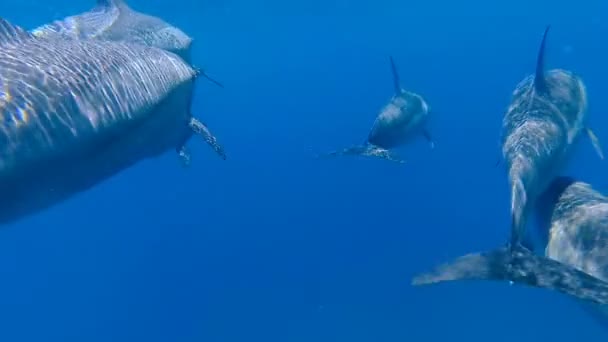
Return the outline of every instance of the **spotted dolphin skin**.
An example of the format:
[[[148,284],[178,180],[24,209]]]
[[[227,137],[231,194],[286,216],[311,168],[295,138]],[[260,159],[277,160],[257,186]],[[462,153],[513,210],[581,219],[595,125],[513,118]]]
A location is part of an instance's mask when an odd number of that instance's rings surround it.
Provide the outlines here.
[[[415,286],[451,280],[472,279],[485,279],[521,281],[517,272],[521,267],[540,267],[544,269],[552,269],[553,265],[544,265],[545,259],[534,259],[529,250],[531,236],[524,228],[540,194],[544,192],[558,174],[569,158],[571,149],[582,131],[587,131],[598,153],[602,156],[597,139],[585,125],[587,104],[585,88],[581,79],[571,72],[560,69],[544,71],[544,54],[546,38],[550,27],[546,27],[537,59],[536,73],[522,80],[514,91],[512,102],[503,120],[503,155],[506,163],[512,190],[511,201],[511,210],[512,216],[510,241],[505,247],[490,252],[467,255],[443,266],[431,273],[418,276],[414,280]]]
[[[429,107],[423,98],[418,94],[404,90],[401,86],[398,72],[394,60],[390,56],[390,61],[393,79],[394,94],[389,103],[382,108],[373,125],[364,144],[325,154],[324,156],[351,155],[359,155],[376,157],[401,163],[405,161],[389,150],[404,145],[420,135],[424,136],[433,148],[434,142],[426,126],[427,118],[429,114]]]
[[[57,21],[38,27],[31,31],[34,36],[41,37],[57,37],[83,39],[99,39],[113,41],[119,41],[142,44],[163,49],[177,54],[185,60],[191,63],[191,47],[193,39],[178,28],[171,25],[160,18],[138,12],[129,7],[124,0],[97,0],[96,6],[89,11],[81,14],[67,17],[62,20]]]
[[[48,39],[38,38],[0,18],[0,223],[8,223],[50,207],[94,186],[143,160],[153,158],[171,150],[187,156],[184,147],[190,138],[201,131],[201,123],[191,115],[191,104],[195,80],[199,73],[175,54],[159,49],[141,45],[94,40]]]
[[[434,272],[416,278],[415,283],[422,284],[461,279],[507,280],[524,285],[549,289],[573,296],[590,313],[606,322],[608,315],[608,222],[608,198],[596,191],[588,184],[566,177],[556,177],[539,197],[535,207],[538,220],[536,226],[542,242],[536,246],[540,256],[518,245],[512,253],[507,247],[487,253],[470,254],[459,258],[454,262],[439,268]]]

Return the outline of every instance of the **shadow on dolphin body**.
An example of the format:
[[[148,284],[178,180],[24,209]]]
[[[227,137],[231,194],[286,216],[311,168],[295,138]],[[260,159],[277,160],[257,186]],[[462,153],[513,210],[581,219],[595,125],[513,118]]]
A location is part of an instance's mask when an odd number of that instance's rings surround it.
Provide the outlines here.
[[[569,150],[581,131],[585,130],[586,93],[581,80],[571,72],[558,69],[545,72],[543,64],[546,38],[549,30],[548,25],[544,33],[537,59],[536,73],[522,81],[515,90],[512,102],[503,121],[505,131],[503,149],[513,187],[511,210],[513,214],[510,241],[503,247],[487,252],[469,254],[438,267],[433,271],[414,277],[412,285],[421,285],[460,280],[483,280],[506,281],[556,290],[586,301],[601,304],[608,304],[608,283],[586,272],[574,263],[550,254],[542,256],[533,253],[534,245],[531,234],[523,229],[529,215],[535,210],[537,218],[554,220],[555,216],[547,215],[547,206],[542,203],[555,201],[565,189],[569,188],[572,181],[558,176],[559,169],[567,161]],[[599,155],[603,156],[595,135],[587,128],[591,140]]]
[[[390,149],[404,145],[419,136],[424,136],[433,149],[435,144],[426,126],[427,118],[429,114],[429,107],[423,98],[419,94],[404,90],[401,86],[399,75],[394,60],[390,58],[394,94],[389,103],[384,106],[375,120],[365,142],[361,145],[354,146],[337,151],[317,155],[317,158],[349,155],[375,157],[399,163],[406,162]]]

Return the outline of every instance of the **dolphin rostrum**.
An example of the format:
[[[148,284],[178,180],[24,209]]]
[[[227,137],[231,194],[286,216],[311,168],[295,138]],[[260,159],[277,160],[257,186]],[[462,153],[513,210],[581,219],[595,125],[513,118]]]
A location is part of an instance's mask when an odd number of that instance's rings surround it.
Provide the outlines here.
[[[200,122],[192,116],[190,108],[197,71],[178,56],[168,51],[139,44],[113,42],[100,40],[46,39],[37,37],[1,18],[0,20],[0,145],[0,223],[7,223],[50,207],[92,187],[145,159],[153,158],[169,150],[180,152],[183,160],[189,159],[184,147],[192,135],[199,134],[208,140]],[[225,156],[221,147],[215,146],[218,153]]]
[[[420,135],[424,136],[433,149],[435,143],[425,125],[429,114],[429,107],[423,98],[419,94],[404,90],[401,86],[399,75],[393,58],[390,57],[394,94],[388,103],[381,110],[374,122],[366,140],[362,145],[350,147],[340,151],[336,151],[324,154],[323,156],[354,155],[359,155],[377,157],[396,162],[402,163],[405,161],[389,150],[404,145]]]

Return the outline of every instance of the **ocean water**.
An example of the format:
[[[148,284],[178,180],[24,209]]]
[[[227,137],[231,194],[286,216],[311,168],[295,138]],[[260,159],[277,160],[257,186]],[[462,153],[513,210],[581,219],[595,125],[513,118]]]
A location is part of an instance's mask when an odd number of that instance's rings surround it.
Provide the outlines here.
[[[489,282],[463,282],[418,288],[410,286],[411,277],[464,253],[492,248],[506,242],[509,224],[509,196],[504,169],[494,166],[500,155],[499,139],[501,119],[516,83],[534,70],[537,47],[546,24],[553,25],[548,39],[547,66],[571,69],[583,78],[588,88],[590,122],[601,142],[608,146],[608,90],[607,2],[599,0],[572,2],[563,0],[459,1],[359,1],[129,0],[131,7],[163,18],[195,37],[193,62],[226,85],[224,90],[202,80],[197,85],[193,113],[207,123],[227,150],[228,160],[222,161],[201,141],[191,140],[192,166],[183,170],[175,153],[140,163],[96,187],[50,209],[28,217],[0,230],[0,341],[204,341],[208,342],[401,341],[541,341],[604,340],[608,332],[569,298],[553,292]],[[313,155],[363,142],[379,110],[393,93],[388,58],[394,56],[404,88],[425,96],[433,112],[429,128],[437,143],[433,151],[422,138],[398,151],[408,162],[402,165],[374,159],[349,157],[318,160]],[[28,29],[93,7],[93,1],[2,0],[0,16]],[[608,192],[608,164],[598,159],[587,139],[583,140],[567,173]]]

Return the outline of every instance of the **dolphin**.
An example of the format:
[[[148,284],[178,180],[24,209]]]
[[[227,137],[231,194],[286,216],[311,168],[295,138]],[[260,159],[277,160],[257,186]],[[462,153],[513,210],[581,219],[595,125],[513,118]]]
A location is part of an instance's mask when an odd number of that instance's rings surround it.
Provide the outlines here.
[[[185,146],[191,137],[198,134],[208,139],[201,130],[202,124],[191,114],[191,104],[197,71],[176,54],[160,49],[139,44],[98,40],[48,39],[40,38],[0,18],[0,223],[6,224],[55,205],[102,182],[141,161],[156,157],[170,150],[180,154],[183,161],[187,162]],[[222,147],[216,146],[217,150],[223,155]]]
[[[488,252],[467,255],[443,266],[431,273],[415,277],[413,282],[416,286],[449,280],[457,280],[473,278],[520,281],[522,276],[529,273],[518,273],[522,268],[530,268],[539,271],[561,269],[548,259],[535,257],[530,250],[533,242],[532,235],[524,229],[530,215],[540,195],[544,193],[570,157],[572,148],[583,131],[587,132],[598,154],[603,157],[598,140],[586,124],[586,91],[582,80],[572,72],[561,69],[544,70],[544,53],[547,34],[550,27],[546,26],[537,58],[536,72],[519,83],[513,94],[513,98],[503,121],[503,155],[507,165],[511,187],[511,210],[512,216],[510,240],[505,247]]]
[[[538,54],[535,74],[527,77],[518,84],[512,96],[511,102],[503,118],[502,131],[502,154],[506,165],[511,191],[511,245],[525,242],[525,229],[530,211],[538,194],[543,192],[551,181],[560,171],[571,155],[572,148],[583,131],[587,132],[599,156],[603,159],[603,154],[598,139],[586,123],[587,117],[587,97],[585,85],[580,77],[569,71],[561,69],[553,69],[546,72],[544,67],[546,40],[550,25],[544,31]]]
[[[40,26],[30,31],[35,37],[48,37],[57,36],[65,38],[86,39],[97,39],[138,43],[163,49],[175,53],[190,63],[193,39],[177,27],[171,25],[160,18],[136,11],[129,7],[124,0],[97,0],[96,5],[90,11],[75,15]]]
[[[539,195],[535,207],[537,232],[541,237],[538,243],[533,245],[538,254],[518,245],[511,253],[506,247],[492,252],[471,254],[461,257],[454,262],[438,268],[433,272],[416,277],[414,284],[426,284],[461,279],[496,280],[506,280],[526,286],[538,287],[556,291],[572,296],[590,313],[596,317],[608,318],[608,238],[608,198],[595,190],[589,184],[564,176],[558,176],[547,186],[546,191]]]
[[[390,100],[381,110],[374,122],[366,140],[362,145],[350,147],[339,151],[335,151],[323,154],[323,156],[354,155],[372,156],[400,163],[405,161],[389,150],[404,145],[420,135],[424,136],[433,149],[435,144],[433,139],[426,126],[427,118],[429,114],[429,107],[425,100],[419,95],[402,88],[394,58],[390,57],[394,94]]]
[[[139,44],[159,48],[177,54],[187,62],[191,64],[191,47],[194,40],[181,30],[171,25],[160,18],[138,12],[129,7],[124,0],[97,0],[96,6],[89,11],[81,14],[67,17],[62,20],[55,21],[31,30],[31,34],[40,38],[55,39],[94,39]],[[206,133],[206,141],[214,141],[216,145],[211,147],[217,147],[217,140],[207,126],[203,125],[201,132]],[[223,88],[223,84],[207,75],[203,70],[197,68],[197,72],[213,83]]]

